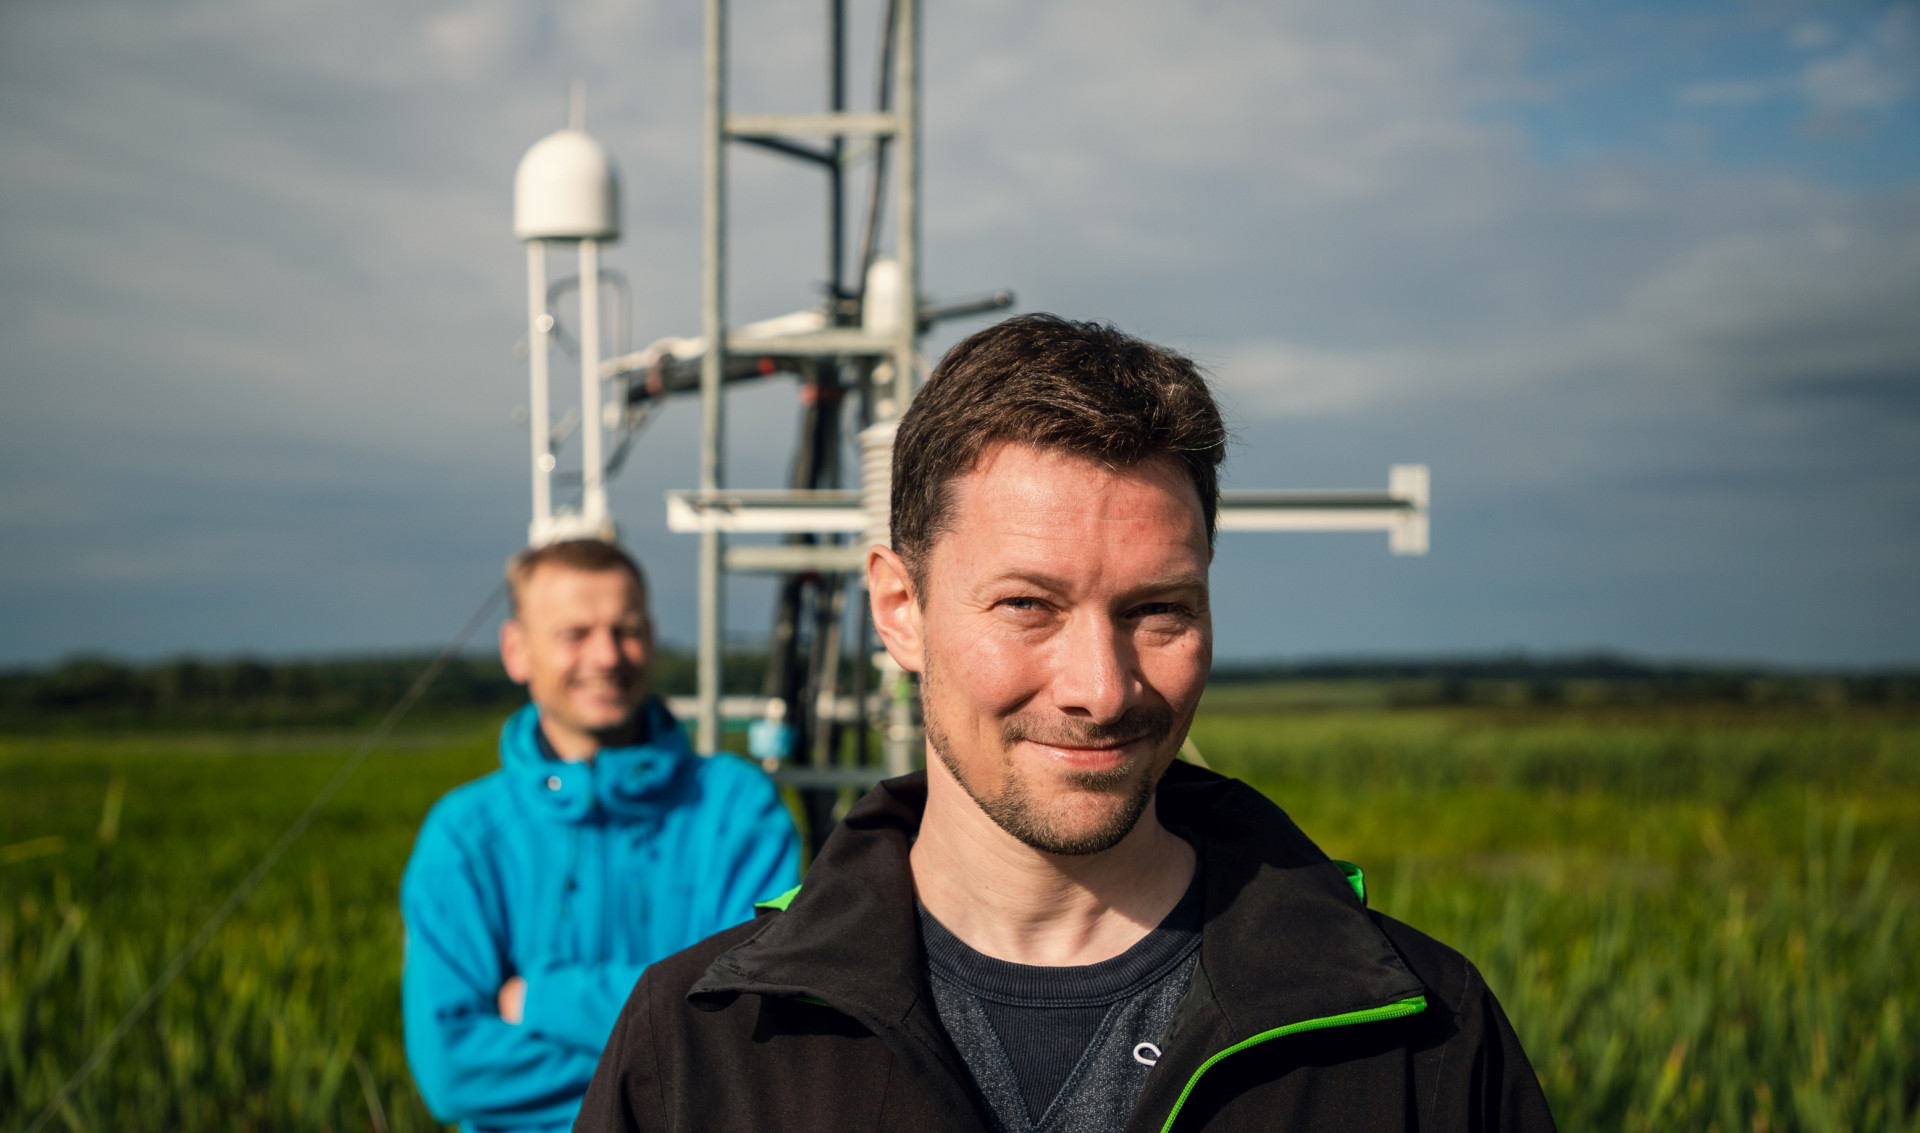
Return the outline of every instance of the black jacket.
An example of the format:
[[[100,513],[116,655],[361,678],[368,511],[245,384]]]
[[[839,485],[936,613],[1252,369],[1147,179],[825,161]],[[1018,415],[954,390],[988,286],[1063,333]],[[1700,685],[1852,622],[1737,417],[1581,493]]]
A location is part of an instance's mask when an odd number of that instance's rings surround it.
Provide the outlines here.
[[[1242,783],[1177,762],[1158,787],[1161,820],[1197,837],[1205,875],[1205,915],[1199,965],[1126,1130],[1553,1130],[1544,1096],[1509,1024],[1476,970],[1459,954],[1390,918],[1366,910],[1358,872],[1331,861],[1274,805]],[[994,1128],[963,1062],[944,1034],[926,985],[907,853],[927,798],[924,773],[885,782],[858,803],[828,841],[791,903],[655,964],[635,986],[586,1096],[575,1131],[931,1131],[989,1133]]]

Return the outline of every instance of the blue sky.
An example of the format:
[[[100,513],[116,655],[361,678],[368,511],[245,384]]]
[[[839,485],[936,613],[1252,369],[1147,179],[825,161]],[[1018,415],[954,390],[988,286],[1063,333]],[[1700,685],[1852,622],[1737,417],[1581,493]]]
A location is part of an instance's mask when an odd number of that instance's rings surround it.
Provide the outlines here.
[[[1633,155],[1681,165],[1795,174],[1853,186],[1893,186],[1920,175],[1920,103],[1914,99],[1916,16],[1911,6],[1876,4],[1580,4],[1559,5],[1533,13],[1526,71],[1537,84],[1536,96],[1496,108],[1527,132],[1535,158],[1546,164],[1574,164],[1595,158]]]
[[[1023,307],[1103,319],[1192,353],[1211,369],[1235,418],[1231,486],[1371,487],[1398,461],[1434,467],[1434,554],[1393,559],[1377,536],[1228,536],[1215,576],[1222,658],[1606,648],[1663,657],[1863,665],[1920,657],[1920,8],[1911,3],[1512,4],[1496,0],[1131,3],[1114,0],[927,0],[927,278],[935,295],[1013,287]],[[306,653],[430,646],[462,622],[524,530],[521,253],[507,231],[508,188],[518,154],[562,121],[568,80],[588,82],[591,125],[621,164],[628,231],[608,261],[634,277],[637,338],[690,331],[698,315],[698,4],[477,0],[398,6],[343,0],[78,4],[23,0],[0,9],[0,379],[0,664],[73,654]],[[734,164],[739,318],[805,307],[818,273],[817,177],[744,153]],[[690,640],[693,545],[665,531],[659,492],[693,483],[692,406],[674,406],[647,433],[613,495],[628,541],[649,562],[666,635]],[[815,6],[738,0],[734,100],[741,109],[813,109],[820,97]],[[776,486],[791,442],[792,388],[773,385],[733,397],[732,484]],[[747,581],[731,590],[730,624],[744,636],[765,626],[766,587]],[[856,91],[867,90],[873,5],[856,3]]]

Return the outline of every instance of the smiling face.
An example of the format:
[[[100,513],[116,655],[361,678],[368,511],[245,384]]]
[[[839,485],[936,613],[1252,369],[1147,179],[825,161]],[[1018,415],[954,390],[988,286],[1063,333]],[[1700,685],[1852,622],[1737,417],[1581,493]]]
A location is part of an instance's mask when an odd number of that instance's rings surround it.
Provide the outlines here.
[[[1117,470],[1056,451],[1005,443],[988,448],[972,472],[953,482],[952,506],[924,564],[922,591],[914,595],[898,556],[877,548],[869,564],[876,620],[896,661],[921,674],[928,747],[975,803],[1006,832],[1033,849],[1070,856],[1101,852],[1117,844],[1136,824],[1185,737],[1210,669],[1212,636],[1207,577],[1210,554],[1199,494],[1182,466],[1162,457]]]
[[[518,588],[516,616],[501,627],[502,660],[511,679],[528,685],[531,698],[540,710],[542,727],[560,755],[566,758],[583,758],[618,738],[631,727],[636,711],[647,695],[653,641],[639,582],[621,570],[582,570],[551,564],[536,567]]]

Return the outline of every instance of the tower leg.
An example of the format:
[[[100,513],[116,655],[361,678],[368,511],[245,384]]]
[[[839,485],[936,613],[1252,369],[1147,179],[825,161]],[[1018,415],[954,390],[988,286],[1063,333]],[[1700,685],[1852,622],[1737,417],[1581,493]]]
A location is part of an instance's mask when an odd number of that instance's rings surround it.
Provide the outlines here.
[[[528,344],[530,372],[529,412],[528,425],[531,441],[532,498],[532,517],[529,528],[529,544],[542,543],[551,520],[551,473],[553,466],[549,396],[549,337],[552,323],[546,308],[547,277],[545,241],[531,239],[527,244],[529,321]]]
[[[612,537],[604,480],[602,401],[600,373],[600,298],[598,241],[586,239],[579,244],[579,293],[581,308],[581,397],[582,475],[583,491],[580,514],[589,522],[598,524],[602,538]]]

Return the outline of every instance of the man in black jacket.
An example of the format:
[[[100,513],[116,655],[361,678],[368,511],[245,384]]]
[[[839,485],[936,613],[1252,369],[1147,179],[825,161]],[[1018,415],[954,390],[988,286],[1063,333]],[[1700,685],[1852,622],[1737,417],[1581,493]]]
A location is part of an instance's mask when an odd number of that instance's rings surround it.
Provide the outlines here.
[[[1531,1068],[1493,996],[1464,957],[1367,907],[1360,870],[1328,859],[1273,805],[1242,784],[1176,761],[1212,661],[1208,580],[1226,430],[1204,382],[1186,359],[1097,325],[1030,315],[979,332],[949,352],[901,423],[894,458],[892,547],[874,547],[867,564],[872,617],[892,657],[921,676],[929,771],[884,783],[857,805],[824,847],[805,883],[755,919],[653,966],[631,996],[582,1107],[576,1130],[949,1130],[955,1133],[1091,1133],[1096,1130],[1300,1129],[1551,1130],[1552,1122]]]

